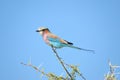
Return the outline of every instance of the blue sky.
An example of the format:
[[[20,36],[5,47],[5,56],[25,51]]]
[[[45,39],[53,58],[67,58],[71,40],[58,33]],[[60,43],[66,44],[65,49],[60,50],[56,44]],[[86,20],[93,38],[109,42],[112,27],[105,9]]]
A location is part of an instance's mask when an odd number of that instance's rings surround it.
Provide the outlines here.
[[[120,1],[118,0],[58,0],[4,0],[0,0],[0,36],[1,36],[0,43],[1,41],[0,50],[1,55],[0,58],[0,78],[3,80],[40,80],[40,74],[38,73],[34,70],[32,68],[21,65],[20,62],[22,62],[27,63],[31,56],[32,63],[37,66],[41,64],[44,68],[46,72],[53,72],[59,75],[64,74],[66,74],[65,73],[58,61],[54,55],[50,47],[45,44],[42,39],[40,35],[34,31],[39,28],[37,27],[43,26],[48,27],[51,31],[52,32],[66,40],[73,42],[75,46],[76,46],[89,49],[94,49],[96,52],[96,54],[91,54],[87,52],[81,51],[75,49],[69,48],[65,48],[58,50],[59,55],[63,58],[66,63],[71,64],[79,64],[80,66],[80,70],[88,80],[103,80],[104,78],[104,74],[108,72],[109,68],[108,64],[108,59],[110,59],[113,64],[115,64],[120,65],[120,9]]]

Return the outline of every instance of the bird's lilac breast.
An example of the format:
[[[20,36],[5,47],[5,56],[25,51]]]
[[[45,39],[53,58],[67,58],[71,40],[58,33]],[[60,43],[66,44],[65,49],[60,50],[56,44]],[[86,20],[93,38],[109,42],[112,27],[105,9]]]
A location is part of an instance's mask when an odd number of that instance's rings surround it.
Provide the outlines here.
[[[49,43],[49,42],[47,38],[47,34],[44,34],[43,39],[48,45]]]

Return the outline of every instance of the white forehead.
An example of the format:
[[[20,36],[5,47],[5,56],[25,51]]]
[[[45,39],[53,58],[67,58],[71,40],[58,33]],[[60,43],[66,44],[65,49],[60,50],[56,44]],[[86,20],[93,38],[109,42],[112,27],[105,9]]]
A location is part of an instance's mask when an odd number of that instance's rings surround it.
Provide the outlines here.
[[[41,27],[37,29],[40,30],[49,29],[45,27]]]

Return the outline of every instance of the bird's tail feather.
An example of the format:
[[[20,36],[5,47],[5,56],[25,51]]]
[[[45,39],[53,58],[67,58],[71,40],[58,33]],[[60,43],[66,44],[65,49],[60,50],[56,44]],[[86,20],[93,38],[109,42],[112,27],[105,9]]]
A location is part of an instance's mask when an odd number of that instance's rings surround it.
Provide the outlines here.
[[[86,49],[77,47],[72,45],[69,46],[69,47],[81,50],[86,51],[87,51],[91,52],[95,54],[95,51],[93,50]]]

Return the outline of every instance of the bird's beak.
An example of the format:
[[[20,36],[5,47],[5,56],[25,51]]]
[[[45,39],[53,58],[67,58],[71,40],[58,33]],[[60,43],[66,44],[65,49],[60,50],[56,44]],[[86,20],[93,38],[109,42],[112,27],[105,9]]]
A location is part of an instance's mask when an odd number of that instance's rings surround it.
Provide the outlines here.
[[[36,32],[40,32],[40,30],[36,30]]]

